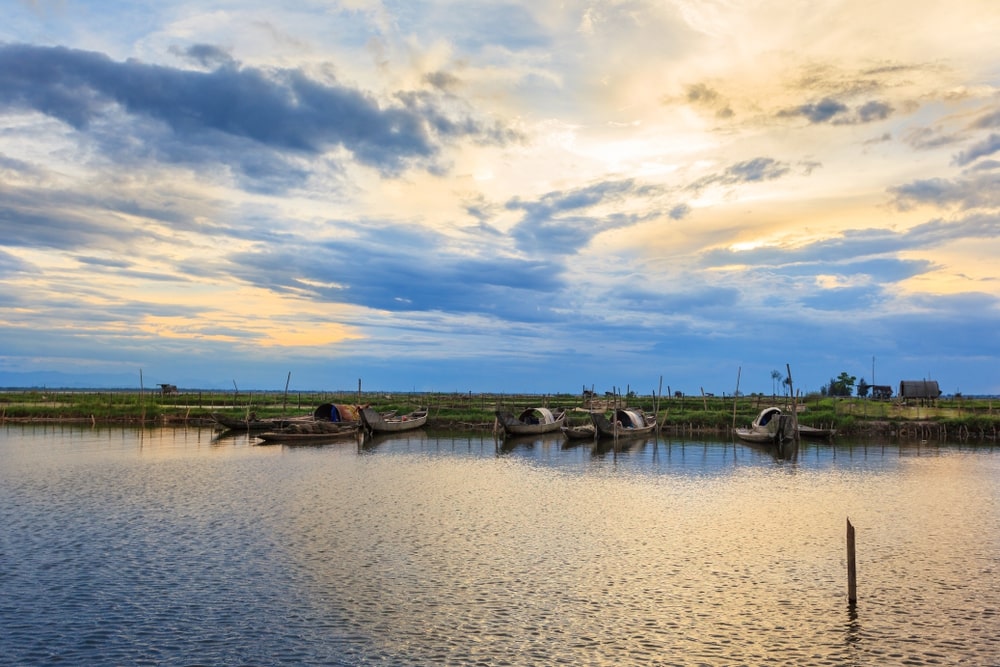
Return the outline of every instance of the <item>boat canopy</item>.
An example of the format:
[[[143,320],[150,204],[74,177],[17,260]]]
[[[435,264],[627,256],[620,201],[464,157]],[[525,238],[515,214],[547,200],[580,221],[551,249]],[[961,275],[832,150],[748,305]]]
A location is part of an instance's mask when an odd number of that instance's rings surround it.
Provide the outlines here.
[[[642,415],[636,411],[625,409],[617,409],[615,417],[616,421],[622,424],[623,427],[628,428],[638,428],[646,425],[645,421]]]
[[[339,404],[325,403],[314,409],[314,418],[318,420],[335,422],[348,421],[358,421],[360,417],[358,407],[347,404]]]
[[[549,408],[539,407],[534,408],[529,408],[523,411],[518,417],[518,421],[528,424],[549,424],[554,423],[557,419]]]
[[[773,418],[778,417],[783,413],[778,407],[770,407],[762,410],[754,422],[754,426],[766,426]]]

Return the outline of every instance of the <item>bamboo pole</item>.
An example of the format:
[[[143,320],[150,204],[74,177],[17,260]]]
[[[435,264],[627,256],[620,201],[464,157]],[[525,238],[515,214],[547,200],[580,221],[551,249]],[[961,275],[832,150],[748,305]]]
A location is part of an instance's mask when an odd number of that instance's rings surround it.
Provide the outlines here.
[[[286,379],[286,383],[284,391],[283,404],[283,409],[282,414],[287,416],[287,404],[288,388],[290,381],[291,372],[289,371]]]
[[[654,418],[657,424],[656,429],[656,433],[659,434],[660,432],[659,417],[658,415],[660,400],[662,393],[663,379],[662,374],[659,378],[659,384],[658,389],[655,396],[654,403]]]
[[[741,365],[738,369],[738,373],[735,393],[734,394],[734,403],[733,412],[732,429],[735,433],[736,423],[737,405],[739,393],[740,380],[741,376]]]
[[[793,439],[794,451],[793,456],[797,457],[800,441],[798,426],[797,411],[797,396],[795,391],[790,368],[790,365],[786,363],[787,376],[789,389],[792,399],[792,417]]]
[[[856,605],[857,601],[856,578],[856,560],[855,537],[855,529],[848,516],[847,521],[847,558],[848,580],[848,599],[851,606]]]

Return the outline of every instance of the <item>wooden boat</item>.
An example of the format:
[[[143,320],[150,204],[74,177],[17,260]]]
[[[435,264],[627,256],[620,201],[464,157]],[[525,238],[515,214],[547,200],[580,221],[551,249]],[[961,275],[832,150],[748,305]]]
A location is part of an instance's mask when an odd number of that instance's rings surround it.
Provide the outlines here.
[[[359,412],[366,429],[373,433],[396,432],[412,430],[424,426],[428,418],[428,409],[418,409],[400,417],[392,413],[381,414],[369,407],[365,407]]]
[[[572,425],[564,425],[561,430],[566,439],[572,441],[577,441],[594,440],[596,437],[596,428],[592,422],[588,424]]]
[[[590,413],[591,419],[595,428],[598,438],[628,438],[648,435],[655,432],[657,424],[655,416],[646,414],[639,408],[617,408],[614,413],[614,421],[609,420],[603,413],[595,412]]]
[[[830,428],[818,428],[799,424],[798,427],[798,433],[801,438],[820,439],[826,439],[831,438],[837,433],[836,429]]]
[[[779,407],[768,407],[761,411],[753,421],[749,428],[736,428],[735,433],[738,438],[746,442],[759,444],[770,443],[780,443],[792,439],[794,435],[791,416],[783,414]]]
[[[211,416],[217,425],[229,430],[250,431],[257,431],[270,430],[283,427],[289,424],[289,420],[284,418],[278,418],[258,419],[254,413],[248,414],[246,418],[233,417],[212,412]]]
[[[317,421],[341,422],[350,423],[361,424],[360,408],[354,405],[346,404],[323,403],[316,408],[313,413],[313,418]]]
[[[359,431],[359,422],[352,423],[321,421],[313,421],[294,424],[278,430],[259,433],[255,436],[267,443],[296,444],[320,444],[355,437]]]
[[[553,411],[543,407],[526,408],[517,418],[511,412],[496,411],[497,421],[507,435],[531,435],[559,431],[566,421],[565,409],[559,408]]]

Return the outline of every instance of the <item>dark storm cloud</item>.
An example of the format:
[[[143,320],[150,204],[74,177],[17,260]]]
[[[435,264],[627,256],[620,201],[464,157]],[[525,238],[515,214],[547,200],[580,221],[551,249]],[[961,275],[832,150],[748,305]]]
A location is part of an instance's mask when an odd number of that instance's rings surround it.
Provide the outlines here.
[[[32,109],[60,120],[84,132],[97,122],[110,119],[117,108],[138,119],[152,119],[166,125],[177,139],[203,146],[215,146],[221,137],[235,138],[281,152],[316,155],[335,147],[347,148],[359,161],[385,171],[397,171],[412,161],[435,157],[439,141],[472,135],[485,141],[501,141],[507,134],[495,127],[484,127],[471,118],[451,118],[427,99],[402,99],[402,104],[384,105],[357,89],[314,81],[296,69],[270,70],[239,66],[224,59],[221,51],[203,45],[187,52],[204,64],[222,64],[212,71],[183,70],[133,61],[115,62],[103,54],[59,47],[0,45],[0,109]],[[209,151],[199,156],[225,161],[226,157]]]

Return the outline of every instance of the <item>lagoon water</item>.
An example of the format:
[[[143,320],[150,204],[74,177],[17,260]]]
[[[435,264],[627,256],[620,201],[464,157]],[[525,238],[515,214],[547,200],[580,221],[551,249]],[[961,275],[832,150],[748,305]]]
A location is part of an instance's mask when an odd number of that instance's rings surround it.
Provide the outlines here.
[[[1000,665],[1000,450],[989,446],[808,444],[794,464],[737,443],[675,439],[639,441],[617,453],[582,445],[566,448],[559,437],[528,439],[498,449],[490,435],[418,433],[377,440],[362,448],[352,441],[318,447],[258,446],[248,435],[218,440],[210,429],[127,429],[5,425],[0,432],[0,665],[905,665]],[[847,603],[845,522],[848,516],[857,529],[858,606]]]

